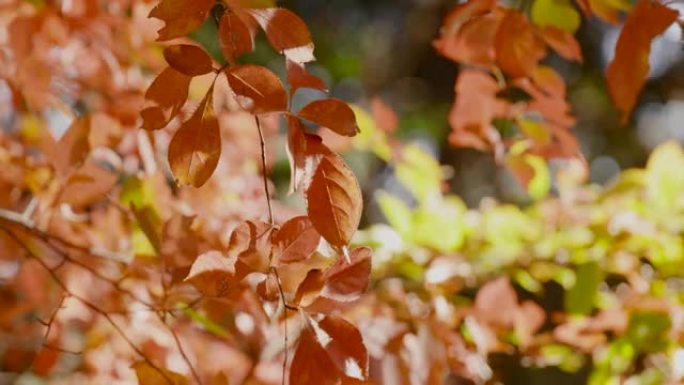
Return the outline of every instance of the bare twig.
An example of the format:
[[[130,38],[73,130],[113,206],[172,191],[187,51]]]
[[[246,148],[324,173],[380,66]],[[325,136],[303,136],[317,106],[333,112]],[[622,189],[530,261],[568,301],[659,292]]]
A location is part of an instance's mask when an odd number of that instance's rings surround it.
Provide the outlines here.
[[[187,355],[175,330],[170,326],[167,325],[167,327],[174,339],[177,347],[182,357],[186,363],[189,367],[192,374],[196,382],[200,385],[202,385],[202,382],[195,368],[192,364]]]
[[[287,310],[297,310],[297,308],[289,305],[286,302],[282,285],[276,266],[271,266],[270,271],[274,273],[284,311],[284,321],[283,325],[284,331],[284,348],[283,346],[284,356],[282,368],[282,385],[285,385],[286,381],[286,377],[288,357],[288,347],[289,343],[288,339],[287,316]]]
[[[263,133],[258,116],[254,115],[255,120],[259,136],[261,152],[262,172],[263,181],[267,204],[268,208],[269,222],[274,227],[274,221],[271,200],[269,188],[268,183],[266,165],[266,154],[265,141]]]

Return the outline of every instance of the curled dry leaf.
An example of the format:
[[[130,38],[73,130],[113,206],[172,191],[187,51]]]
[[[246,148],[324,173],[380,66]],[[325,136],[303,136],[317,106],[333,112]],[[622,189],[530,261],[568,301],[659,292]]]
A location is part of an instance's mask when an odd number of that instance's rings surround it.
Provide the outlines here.
[[[496,35],[495,42],[496,56],[498,65],[504,72],[513,77],[521,77],[529,75],[534,69],[538,63],[546,54],[545,46],[541,40],[535,35],[534,30],[525,16],[519,12],[513,11],[508,11],[502,20]]]
[[[291,175],[289,193],[300,190],[307,190],[320,161],[324,156],[333,155],[333,152],[325,146],[319,136],[305,133],[301,122],[297,117],[287,114],[286,117],[288,125],[288,141],[287,152],[290,164]]]
[[[348,302],[358,299],[368,288],[370,281],[372,249],[365,247],[361,247],[356,249],[351,252],[350,257],[351,262],[349,263],[343,258],[338,258],[335,264],[325,271],[324,278],[325,284],[320,295],[330,299],[341,302]]]
[[[201,26],[204,21],[207,17],[215,1],[213,0],[163,0],[150,12],[149,16],[160,19],[165,22],[165,26],[158,31],[159,35],[157,40],[162,41],[168,40],[186,35]]]
[[[142,128],[149,130],[154,130],[163,128],[178,114],[188,98],[188,93],[191,77],[185,75],[170,67],[168,67],[156,77],[148,89],[145,94],[145,99],[156,104],[146,108],[141,111],[141,116],[143,120]]]
[[[353,173],[342,159],[336,154],[324,156],[317,168],[306,194],[308,215],[314,226],[323,237],[332,245],[339,248],[346,246],[355,232],[359,224],[362,212],[362,194],[357,180]]]
[[[265,32],[268,40],[272,47],[277,51],[284,54],[287,58],[295,62],[304,63],[315,60],[313,53],[314,47],[308,27],[302,19],[294,13],[284,8],[260,8],[249,10],[250,14],[254,17]]]
[[[222,296],[229,289],[230,281],[235,275],[235,259],[226,257],[218,251],[209,251],[197,257],[192,266],[185,280],[193,285],[203,294],[207,296]]]
[[[338,99],[331,98],[313,101],[302,108],[297,116],[328,128],[341,135],[348,136],[353,136],[357,134],[359,130],[353,110],[344,102]]]
[[[238,102],[243,109],[255,114],[278,111],[284,111],[287,107],[287,99],[285,90],[279,78],[271,71],[264,67],[256,65],[240,65],[232,67],[226,69],[226,75],[230,87],[237,97]]]
[[[277,263],[288,263],[300,261],[308,258],[317,248],[320,241],[320,234],[316,231],[308,217],[304,216],[298,216],[291,219],[284,223],[281,228],[277,231],[273,237],[273,242],[276,248]]]
[[[621,114],[622,125],[626,123],[635,105],[649,70],[649,63],[648,59],[650,52],[651,41],[666,30],[669,26],[677,20],[678,12],[659,3],[648,0],[640,0],[627,19],[618,39],[614,58],[608,65],[606,75],[608,90],[614,103]]]
[[[291,96],[295,94],[298,89],[305,88],[316,89],[327,93],[328,90],[324,82],[318,77],[307,72],[303,64],[286,59],[287,80],[291,87],[290,92]]]
[[[211,56],[200,47],[194,45],[184,44],[167,46],[164,51],[164,58],[171,67],[185,75],[190,76],[197,76],[209,73],[213,70]]]
[[[220,20],[218,34],[220,47],[225,59],[232,65],[234,65],[238,57],[243,54],[254,51],[254,38],[253,33],[240,16],[234,12],[227,11]]]
[[[191,184],[196,187],[200,187],[209,179],[217,165],[220,157],[221,149],[220,131],[218,122],[213,110],[213,87],[211,87],[204,99],[190,119],[183,123],[170,142],[168,152],[168,156],[170,167],[179,185]]]

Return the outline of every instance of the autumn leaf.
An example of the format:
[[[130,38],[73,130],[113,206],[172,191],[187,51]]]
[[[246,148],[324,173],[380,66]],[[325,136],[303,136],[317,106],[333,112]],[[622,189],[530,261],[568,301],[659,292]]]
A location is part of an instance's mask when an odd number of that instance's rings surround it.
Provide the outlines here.
[[[505,15],[500,25],[495,39],[496,59],[501,69],[512,77],[521,77],[526,76],[533,71],[537,64],[546,55],[544,43],[535,35],[534,30],[524,15],[518,12],[512,11],[508,11]]]
[[[606,79],[609,93],[616,107],[621,113],[621,124],[626,124],[636,103],[649,71],[649,58],[651,42],[654,38],[664,32],[677,18],[679,13],[675,10],[666,7],[657,2],[646,0],[640,0],[629,15],[619,36],[613,60],[609,63],[606,73]]]
[[[132,365],[132,367],[135,371],[139,384],[150,385],[188,385],[188,380],[182,375],[164,368],[153,367],[147,362],[141,361]]]
[[[288,59],[298,63],[305,63],[315,60],[313,53],[314,45],[308,28],[304,21],[291,11],[283,8],[261,8],[259,9],[250,9],[249,12],[257,21],[266,34],[267,39],[273,48],[277,51],[284,54]]]
[[[492,67],[495,63],[496,53],[494,49],[494,43],[503,15],[501,11],[497,11],[486,14],[476,16],[469,20],[463,22],[457,31],[453,31],[442,36],[433,42],[433,46],[444,56],[454,61],[485,67]]]
[[[300,261],[309,257],[317,248],[320,241],[320,236],[307,216],[299,216],[290,219],[280,227],[273,237],[273,242],[277,250],[277,259],[278,263],[288,263]]]
[[[341,317],[329,315],[322,319],[318,324],[320,328],[330,339],[327,344],[322,345],[330,358],[337,367],[345,376],[359,380],[364,380],[368,375],[368,366],[369,358],[360,331],[352,324]]]
[[[581,63],[583,62],[583,58],[579,44],[573,35],[569,32],[553,27],[545,27],[538,33],[547,45],[562,57],[568,60],[573,60]]]
[[[58,202],[68,204],[75,209],[79,209],[84,208],[101,200],[105,199],[107,193],[111,191],[117,183],[118,175],[107,168],[103,165],[91,158],[70,175],[59,195]]]
[[[355,176],[343,160],[337,155],[327,155],[322,158],[313,177],[311,184],[306,192],[308,216],[316,229],[331,245],[341,248],[347,245],[359,224],[362,212],[362,194]]]
[[[86,158],[90,152],[91,148],[89,140],[89,136],[91,131],[91,116],[87,115],[75,119],[59,140],[56,143],[48,133],[46,136],[44,146],[46,154],[56,171],[65,175],[70,168],[79,166]]]
[[[354,250],[350,253],[350,262],[347,262],[344,258],[340,258],[326,271],[324,276],[325,284],[322,290],[321,295],[336,301],[343,302],[349,302],[357,299],[367,290],[370,281],[372,249],[366,247],[362,247]]]
[[[187,35],[199,27],[207,17],[211,9],[214,4],[214,0],[163,0],[150,12],[149,16],[160,19],[165,22],[165,26],[158,31],[159,35],[158,40],[163,41]]]
[[[185,75],[170,67],[168,67],[156,77],[148,89],[145,94],[145,99],[156,104],[141,111],[141,116],[143,120],[142,128],[149,130],[154,130],[163,128],[178,114],[188,98],[188,93],[191,77]]]
[[[290,85],[290,96],[294,95],[299,88],[307,88],[316,89],[325,92],[329,91],[321,79],[307,72],[303,64],[286,59],[287,80]]]
[[[287,113],[286,117],[288,125],[288,141],[287,152],[290,163],[291,176],[290,181],[289,193],[300,190],[307,190],[310,184],[314,174],[321,160],[324,156],[333,154],[333,152],[324,145],[320,137],[316,135],[306,133],[300,119]]]
[[[168,64],[177,71],[187,76],[199,76],[211,72],[213,69],[211,57],[201,48],[194,45],[181,44],[169,46],[164,50],[164,56]]]
[[[228,11],[223,16],[220,21],[218,33],[220,48],[226,60],[232,65],[236,64],[236,60],[240,55],[254,51],[254,38],[253,33],[247,25],[237,13]]]
[[[302,108],[297,115],[302,118],[311,121],[324,127],[328,128],[338,134],[346,136],[355,136],[359,131],[354,112],[346,103],[338,99],[331,98],[313,101]]]
[[[179,185],[191,184],[196,187],[202,186],[212,174],[218,163],[221,151],[221,142],[219,124],[213,110],[213,87],[211,87],[195,112],[190,119],[183,123],[170,142],[168,152],[169,165]]]
[[[278,111],[284,111],[287,107],[287,97],[281,81],[274,73],[264,67],[256,65],[241,65],[232,67],[226,69],[226,75],[230,86],[232,90],[237,96],[238,101],[241,107],[250,112],[255,114]]]
[[[209,296],[222,296],[232,284],[230,281],[235,275],[235,259],[227,257],[218,251],[213,250],[199,255],[192,265],[190,271],[185,280],[193,285],[203,294]]]

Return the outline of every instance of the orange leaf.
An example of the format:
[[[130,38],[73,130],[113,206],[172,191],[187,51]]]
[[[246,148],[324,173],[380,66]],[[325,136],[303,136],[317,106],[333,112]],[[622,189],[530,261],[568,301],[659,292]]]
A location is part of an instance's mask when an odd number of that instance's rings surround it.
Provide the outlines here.
[[[230,284],[229,280],[235,276],[235,259],[228,258],[217,251],[209,251],[197,257],[192,266],[189,273],[184,280],[192,284],[203,294],[209,296],[222,296],[226,291]]]
[[[316,231],[308,217],[304,216],[298,216],[291,219],[284,223],[280,229],[275,234],[273,238],[273,242],[278,251],[278,262],[283,263],[288,263],[300,261],[308,258],[317,248],[320,241],[320,234]]]
[[[58,173],[66,174],[71,167],[80,165],[90,153],[90,146],[89,137],[91,129],[91,115],[76,118],[57,143],[55,142],[49,134],[45,137],[44,150],[46,155]]]
[[[118,175],[106,169],[96,161],[91,158],[72,174],[68,178],[66,185],[61,191],[58,202],[62,203],[66,203],[76,209],[86,207],[99,201],[105,198],[105,196],[116,184],[118,179]]]
[[[242,54],[254,51],[254,38],[253,33],[245,22],[234,12],[229,11],[224,14],[220,21],[218,34],[221,50],[226,60],[233,66],[237,58]]]
[[[198,28],[204,21],[207,17],[215,1],[213,0],[163,0],[150,12],[149,16],[163,20],[166,24],[159,32],[158,40],[162,41],[184,36]]]
[[[306,194],[309,218],[320,234],[332,245],[338,247],[346,246],[359,225],[362,211],[362,196],[360,188],[353,173],[339,155],[328,155],[323,157],[317,168]]]
[[[340,380],[340,374],[335,364],[318,341],[315,332],[309,327],[305,327],[300,336],[297,346],[290,368],[289,379],[289,383],[293,385],[338,385]]]
[[[313,53],[314,45],[308,28],[305,22],[298,16],[294,13],[284,8],[263,8],[259,9],[250,9],[249,11],[265,32],[268,40],[272,47],[277,51],[284,54],[287,58],[295,62],[302,63],[309,62],[315,60]]]
[[[153,102],[157,105],[145,108],[141,112],[141,116],[143,120],[143,128],[149,130],[154,130],[163,128],[177,115],[187,100],[189,87],[191,78],[181,73],[170,67],[168,67],[156,77],[146,92],[145,99]]]
[[[346,103],[338,99],[331,98],[329,99],[323,99],[314,101],[303,107],[298,114],[299,117],[313,122],[328,128],[341,135],[348,136],[355,136],[359,131],[354,112]]]
[[[503,327],[508,327],[513,325],[515,314],[518,308],[517,295],[511,285],[508,277],[503,276],[484,285],[478,292],[475,299],[475,309],[477,313],[485,322]]]
[[[460,27],[458,31],[448,35],[443,36],[439,39],[433,42],[434,47],[444,56],[456,62],[471,64],[486,67],[492,67],[495,63],[495,56],[494,44],[497,32],[503,16],[499,10],[485,15],[478,15],[469,20],[465,21]]]
[[[583,62],[583,58],[579,44],[575,38],[570,32],[554,27],[546,27],[539,32],[539,34],[546,44],[555,51],[562,57],[568,60],[573,60],[581,63]]]
[[[212,174],[218,163],[221,151],[221,142],[219,124],[213,110],[213,87],[211,87],[200,105],[190,119],[183,123],[170,142],[168,152],[168,158],[171,169],[179,185],[190,184],[196,187],[202,186]]]
[[[288,83],[291,85],[290,94],[294,95],[299,88],[306,88],[317,89],[324,92],[328,91],[327,87],[320,78],[307,72],[303,64],[286,59],[286,63]]]
[[[213,70],[212,61],[209,55],[200,47],[194,45],[182,44],[169,46],[164,50],[164,56],[169,65],[176,70],[187,76],[196,76],[205,74],[210,72]]]
[[[364,345],[361,334],[357,328],[347,321],[340,317],[329,315],[319,322],[319,328],[331,338],[326,344],[322,344],[326,352],[338,369],[348,377],[355,378],[362,381],[368,374],[368,364],[369,360],[367,351]]]
[[[338,258],[335,264],[328,269],[325,273],[325,285],[322,291],[321,295],[336,301],[343,302],[348,302],[358,299],[367,289],[370,281],[371,265],[371,258],[372,252],[370,248],[362,247],[352,251],[350,256],[351,262],[349,263],[343,258]]]
[[[318,297],[325,284],[323,274],[319,269],[313,269],[308,271],[304,279],[297,288],[295,295],[294,302],[302,307],[307,307],[314,303]]]
[[[290,162],[291,175],[289,193],[299,190],[307,190],[320,161],[324,156],[333,154],[334,153],[323,144],[319,136],[305,133],[301,121],[296,117],[289,114],[286,115],[288,126],[288,142],[287,151]]]
[[[238,101],[242,108],[253,113],[261,113],[277,111],[284,111],[287,107],[287,100],[286,93],[280,80],[274,73],[264,67],[256,65],[240,65],[226,69],[226,74],[230,87],[237,96]]]
[[[497,62],[502,70],[513,77],[521,77],[526,76],[533,71],[537,64],[546,54],[544,45],[539,38],[535,35],[534,30],[525,16],[519,12],[511,10],[506,13],[498,30],[495,41],[495,45]]]
[[[182,375],[163,368],[156,369],[146,362],[140,361],[131,366],[135,371],[139,384],[150,385],[188,385],[188,380]]]
[[[649,70],[649,61],[650,47],[652,39],[666,30],[678,17],[678,11],[666,7],[657,2],[653,2],[649,0],[640,0],[627,18],[617,43],[615,56],[608,66],[606,74],[608,90],[615,105],[622,115],[621,120],[622,124],[626,123],[635,105]]]

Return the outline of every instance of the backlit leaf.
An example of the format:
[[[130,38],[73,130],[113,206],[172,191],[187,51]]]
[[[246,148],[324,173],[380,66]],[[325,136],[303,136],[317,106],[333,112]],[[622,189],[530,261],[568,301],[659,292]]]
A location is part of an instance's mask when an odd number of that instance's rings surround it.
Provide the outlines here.
[[[249,10],[249,11],[265,32],[268,40],[272,47],[277,51],[284,54],[289,59],[298,63],[305,63],[315,60],[313,53],[314,45],[308,28],[304,21],[291,11],[283,8],[262,8]]]
[[[275,234],[273,238],[273,242],[277,250],[279,263],[288,263],[300,261],[309,257],[317,248],[320,241],[320,236],[313,226],[310,220],[305,216],[298,216],[291,219],[284,223],[280,229]]]
[[[540,39],[536,36],[532,27],[524,15],[515,11],[509,11],[505,15],[497,32],[495,44],[497,62],[503,71],[513,77],[521,77],[529,75],[534,69],[538,63],[546,54],[544,45]]]
[[[580,26],[580,14],[569,0],[535,0],[531,9],[531,18],[535,25],[543,28],[548,27],[554,27],[574,34]]]
[[[313,122],[330,129],[338,134],[346,136],[355,136],[359,131],[353,110],[344,102],[338,99],[331,98],[313,101],[305,106],[299,111],[298,115],[302,118]]]
[[[289,383],[300,385],[338,385],[340,380],[340,374],[335,364],[318,341],[315,333],[310,327],[306,327],[302,332],[290,367],[289,376]]]
[[[287,79],[291,87],[290,92],[290,96],[294,95],[299,88],[307,88],[316,89],[325,92],[329,90],[320,78],[309,73],[305,70],[304,64],[295,62],[288,59],[286,59]]]
[[[181,185],[190,184],[196,187],[202,186],[212,174],[218,163],[221,151],[221,142],[219,124],[213,110],[213,86],[209,91],[200,105],[190,119],[183,123],[170,142],[168,152],[169,165],[177,181]]]
[[[183,44],[167,46],[164,51],[164,56],[167,62],[171,67],[185,75],[190,76],[196,76],[205,74],[210,72],[213,70],[212,61],[209,55],[201,48],[195,45]]]
[[[287,107],[287,99],[285,90],[279,78],[272,72],[264,67],[256,65],[240,65],[226,69],[226,75],[230,86],[233,92],[237,95],[237,99],[241,107],[250,112],[255,113],[261,113],[277,111],[284,111]]]
[[[318,323],[319,327],[323,331],[330,337],[330,341],[322,345],[329,356],[340,372],[344,373],[348,377],[362,380],[366,378],[368,374],[368,364],[369,358],[361,334],[357,328],[349,322],[340,317],[330,315],[326,317]]]
[[[607,67],[606,76],[608,90],[615,105],[621,113],[621,120],[623,124],[627,122],[635,105],[649,70],[649,58],[651,42],[654,38],[664,32],[678,17],[678,12],[659,3],[648,0],[640,0],[630,14],[625,23],[617,43],[614,57]]]
[[[362,211],[362,198],[361,191],[355,176],[343,160],[338,155],[328,155],[323,157],[317,168],[306,194],[308,215],[314,226],[323,237],[332,245],[338,247],[346,246],[359,225]]]
[[[336,301],[347,302],[358,299],[367,289],[370,281],[371,263],[372,252],[370,248],[364,247],[353,250],[350,254],[350,263],[343,258],[338,258],[335,264],[325,271],[324,277],[325,283],[321,295]]]
[[[478,16],[464,22],[457,31],[451,30],[445,30],[451,33],[444,34],[437,40],[433,41],[433,46],[444,56],[454,61],[486,67],[492,67],[495,63],[495,51],[493,48],[497,32],[503,16],[502,12],[498,11],[487,14]]]
[[[226,60],[231,64],[235,64],[237,58],[242,54],[254,51],[254,37],[252,32],[245,22],[234,12],[226,12],[220,21],[218,34],[221,50]]]
[[[149,130],[154,130],[163,128],[177,115],[187,100],[190,82],[192,78],[181,73],[170,67],[168,67],[156,77],[148,89],[145,94],[145,99],[156,104],[146,108],[141,111],[141,116],[143,120],[142,128]]]
[[[192,284],[203,294],[209,296],[221,296],[226,292],[231,284],[230,280],[235,276],[235,260],[227,257],[217,251],[210,251],[203,254],[199,255],[192,265],[189,273],[184,280]]]
[[[583,58],[579,44],[573,35],[569,32],[553,27],[548,27],[541,30],[539,34],[546,44],[560,56],[568,60],[573,60],[581,63],[583,62]]]
[[[321,160],[324,156],[333,154],[331,150],[326,147],[319,136],[304,132],[304,128],[301,122],[297,117],[287,114],[286,117],[288,125],[288,142],[287,151],[290,164],[291,173],[289,193],[300,190],[304,190],[308,189],[314,174]]]
[[[158,40],[162,41],[184,36],[198,28],[205,20],[214,4],[214,0],[163,0],[150,12],[149,16],[163,20],[166,23],[164,27],[158,31],[159,35]]]

